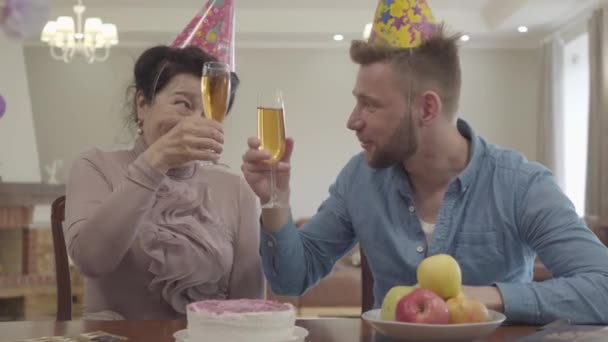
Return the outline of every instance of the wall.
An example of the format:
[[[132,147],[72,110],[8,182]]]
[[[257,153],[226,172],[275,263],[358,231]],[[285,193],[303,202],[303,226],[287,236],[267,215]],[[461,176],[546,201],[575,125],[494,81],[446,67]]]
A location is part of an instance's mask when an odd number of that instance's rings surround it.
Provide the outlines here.
[[[59,179],[64,180],[72,160],[82,152],[93,147],[112,148],[127,145],[131,142],[129,133],[124,126],[124,117],[127,113],[125,96],[130,80],[132,66],[138,55],[139,50],[123,49],[114,49],[110,60],[104,63],[89,64],[83,60],[77,58],[69,64],[52,59],[47,48],[25,48],[35,125],[37,134],[41,165],[47,165],[56,160],[63,160],[63,168],[59,170]]]
[[[0,93],[7,103],[6,112],[0,120],[0,175],[4,182],[40,182],[40,168],[31,105],[22,45],[17,42],[6,39],[4,34],[0,34]]]
[[[313,214],[327,194],[327,188],[348,159],[360,150],[357,139],[344,125],[354,103],[351,94],[356,68],[348,59],[348,51],[341,49],[242,49],[237,52],[237,70],[243,82],[234,110],[225,122],[226,144],[222,161],[238,171],[247,136],[255,135],[256,94],[258,89],[275,86],[283,88],[285,96],[288,134],[296,140],[292,179],[294,216],[299,217]],[[46,48],[28,47],[25,53],[31,87],[34,114],[42,164],[57,159],[64,159],[66,167],[82,151],[93,146],[115,148],[125,144],[129,135],[123,127],[124,91],[130,79],[132,64],[140,49],[119,48],[113,50],[110,60],[103,64],[88,65],[82,62],[65,65],[51,59]],[[468,49],[463,51],[462,59],[464,78],[461,108],[462,116],[470,122],[478,132],[492,142],[520,150],[533,160],[536,156],[536,121],[538,102],[538,58],[536,50],[478,50]],[[65,168],[60,175],[65,178]]]
[[[461,107],[461,116],[472,124],[475,130],[490,142],[520,151],[532,160],[536,160],[536,135],[540,93],[539,77],[540,73],[540,57],[537,50],[465,50],[462,55],[463,85]]]

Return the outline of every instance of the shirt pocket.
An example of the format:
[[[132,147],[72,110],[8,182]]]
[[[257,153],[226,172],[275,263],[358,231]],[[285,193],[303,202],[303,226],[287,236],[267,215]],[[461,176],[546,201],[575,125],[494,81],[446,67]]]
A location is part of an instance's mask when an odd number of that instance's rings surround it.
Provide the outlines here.
[[[455,236],[454,251],[454,256],[460,264],[462,275],[464,285],[490,285],[495,282],[502,280],[505,273],[504,245],[502,235],[492,229],[487,227],[484,231],[474,231],[460,232]]]

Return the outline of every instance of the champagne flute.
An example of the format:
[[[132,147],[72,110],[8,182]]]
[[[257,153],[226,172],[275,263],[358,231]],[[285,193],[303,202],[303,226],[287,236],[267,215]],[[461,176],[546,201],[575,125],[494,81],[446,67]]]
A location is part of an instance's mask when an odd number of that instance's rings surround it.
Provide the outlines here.
[[[228,104],[230,99],[231,85],[230,81],[231,77],[229,65],[221,62],[207,62],[203,65],[201,87],[202,94],[203,114],[206,118],[222,123],[227,113]],[[204,162],[203,165],[209,165],[215,163],[209,162]]]
[[[278,198],[276,180],[276,166],[283,156],[286,148],[285,133],[284,103],[281,90],[275,90],[268,92],[263,92],[258,95],[257,120],[257,125],[258,137],[261,143],[260,149],[267,151],[271,154],[270,165],[270,197],[267,203],[262,205],[263,208],[278,208],[284,205],[280,202]]]

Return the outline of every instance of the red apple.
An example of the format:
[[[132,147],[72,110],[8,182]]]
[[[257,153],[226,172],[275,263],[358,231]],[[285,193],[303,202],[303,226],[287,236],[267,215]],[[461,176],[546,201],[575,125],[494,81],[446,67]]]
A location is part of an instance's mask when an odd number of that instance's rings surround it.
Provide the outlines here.
[[[433,324],[449,324],[449,316],[448,307],[445,301],[439,296],[430,290],[421,288],[418,288],[403,297],[397,304],[395,316],[396,320],[401,322]]]

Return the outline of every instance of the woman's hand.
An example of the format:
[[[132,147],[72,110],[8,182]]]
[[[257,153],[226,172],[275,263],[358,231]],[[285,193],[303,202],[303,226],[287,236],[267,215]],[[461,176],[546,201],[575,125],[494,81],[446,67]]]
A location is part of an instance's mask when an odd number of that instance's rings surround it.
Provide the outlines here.
[[[165,173],[170,169],[181,166],[185,163],[192,161],[217,161],[223,149],[224,138],[222,126],[217,122],[198,116],[190,116],[182,120],[168,132],[152,143],[144,153],[143,156],[152,167],[161,172]]]

